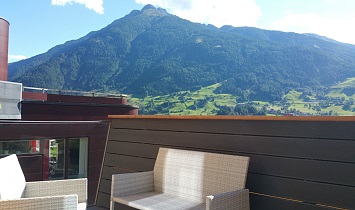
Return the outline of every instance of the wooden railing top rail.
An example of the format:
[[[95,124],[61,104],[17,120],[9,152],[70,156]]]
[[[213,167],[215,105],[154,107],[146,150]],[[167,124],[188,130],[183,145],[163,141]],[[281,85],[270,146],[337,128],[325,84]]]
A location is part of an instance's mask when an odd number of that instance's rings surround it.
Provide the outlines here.
[[[347,122],[345,121],[351,122],[355,122],[355,116],[194,116],[188,115],[190,116],[170,115],[109,115],[108,118],[111,119],[142,119],[173,120],[234,120],[257,121],[325,121],[332,122],[330,121],[336,122],[340,121]]]

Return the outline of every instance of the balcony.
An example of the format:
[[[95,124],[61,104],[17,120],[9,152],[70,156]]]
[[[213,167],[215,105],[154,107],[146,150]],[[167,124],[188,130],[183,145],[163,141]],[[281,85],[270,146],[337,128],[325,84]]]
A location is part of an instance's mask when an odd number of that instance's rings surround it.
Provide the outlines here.
[[[89,184],[89,199],[90,209],[108,209],[110,193],[111,175],[115,173],[125,173],[152,170],[159,146],[200,151],[241,155],[250,157],[250,162],[246,188],[250,189],[250,201],[251,209],[313,209],[317,210],[334,209],[355,209],[354,197],[355,193],[355,117],[295,117],[291,116],[275,117],[223,117],[215,116],[211,117],[201,116],[123,116],[113,115],[109,117],[111,124],[107,128],[107,122],[74,122],[70,123],[58,122],[11,122],[0,122],[0,133],[7,135],[1,135],[0,140],[4,141],[11,139],[30,139],[35,136],[43,140],[51,136],[60,137],[89,136],[88,172]],[[36,174],[35,170],[26,169],[29,177]],[[115,208],[127,210],[131,209],[117,204]],[[109,130],[106,146],[105,142],[107,129]],[[42,154],[33,154],[37,157]],[[22,158],[28,158],[25,154]]]
[[[355,117],[241,117],[159,116],[108,116],[112,121],[110,128],[99,185],[96,201],[96,206],[108,208],[110,192],[111,175],[115,173],[125,173],[152,170],[159,146],[249,156],[250,162],[246,188],[250,189],[250,201],[251,209],[355,209],[354,197],[355,193]],[[120,206],[116,209],[130,209]]]

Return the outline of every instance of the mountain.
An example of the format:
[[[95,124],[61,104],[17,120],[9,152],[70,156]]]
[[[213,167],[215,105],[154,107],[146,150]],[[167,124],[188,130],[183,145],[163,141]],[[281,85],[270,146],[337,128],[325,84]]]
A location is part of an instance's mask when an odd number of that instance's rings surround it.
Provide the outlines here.
[[[77,40],[70,41],[52,48],[48,52],[9,65],[9,80],[21,82],[26,86],[60,89],[112,91],[140,95],[158,95],[171,93],[184,90],[194,90],[221,82],[215,93],[230,93],[238,96],[241,101],[250,100],[279,100],[290,90],[324,91],[329,87],[350,78],[355,77],[355,46],[338,42],[318,35],[289,33],[277,31],[262,30],[257,28],[224,26],[220,28],[191,22],[170,14],[163,9],[147,5],[141,10],[135,10],[124,17],[115,21],[101,30],[93,32]]]

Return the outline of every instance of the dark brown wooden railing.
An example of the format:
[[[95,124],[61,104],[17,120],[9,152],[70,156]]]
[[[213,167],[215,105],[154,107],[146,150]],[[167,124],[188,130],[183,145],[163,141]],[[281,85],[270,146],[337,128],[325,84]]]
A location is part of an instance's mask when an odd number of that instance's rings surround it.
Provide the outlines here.
[[[249,156],[251,158],[246,186],[250,191],[250,199],[251,209],[292,209],[355,209],[355,117],[239,117],[149,116],[110,116],[112,121],[106,147],[104,161],[101,173],[96,205],[108,208],[109,204],[111,174],[152,170],[158,150],[161,146],[174,148]],[[119,209],[130,209],[126,206]]]

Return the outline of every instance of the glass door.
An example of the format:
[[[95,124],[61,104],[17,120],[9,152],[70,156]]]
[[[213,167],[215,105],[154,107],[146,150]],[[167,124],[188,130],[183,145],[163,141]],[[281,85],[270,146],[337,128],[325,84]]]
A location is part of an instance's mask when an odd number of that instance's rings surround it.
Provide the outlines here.
[[[87,177],[87,159],[88,143],[87,138],[70,138],[71,139],[68,139],[69,146],[69,150],[68,171],[68,178],[80,178]]]
[[[66,179],[70,179],[87,177],[88,150],[88,138],[65,138],[61,139],[53,139],[49,140],[49,144],[48,173],[48,180]]]
[[[65,177],[65,158],[66,154],[65,149],[65,139],[52,139],[50,140],[49,141],[49,166],[48,171],[49,169],[49,175],[48,179],[51,180],[60,179],[64,179]]]

